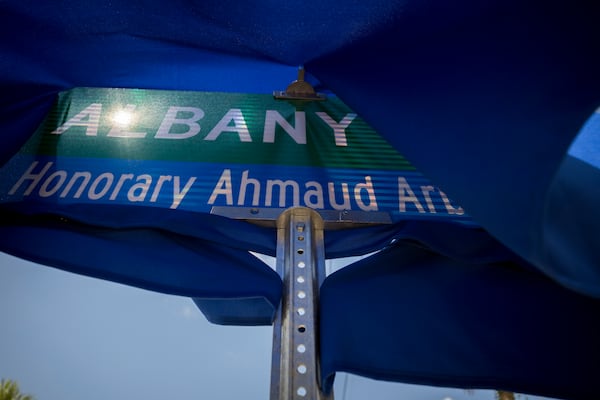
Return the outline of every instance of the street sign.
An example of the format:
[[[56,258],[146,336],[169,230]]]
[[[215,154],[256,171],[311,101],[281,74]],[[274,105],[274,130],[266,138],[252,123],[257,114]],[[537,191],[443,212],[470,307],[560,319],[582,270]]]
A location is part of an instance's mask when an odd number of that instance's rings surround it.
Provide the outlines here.
[[[0,203],[16,203],[22,209],[34,204],[46,211],[75,204],[82,206],[110,205],[150,207],[206,213],[226,207],[239,208],[282,209],[301,206],[323,211],[334,211],[387,213],[392,223],[404,219],[447,219],[470,224],[468,216],[439,189],[430,184],[410,163],[342,102],[334,96],[323,102],[305,102],[276,100],[271,95],[122,89],[78,88],[61,93],[45,121],[25,145],[0,171]]]

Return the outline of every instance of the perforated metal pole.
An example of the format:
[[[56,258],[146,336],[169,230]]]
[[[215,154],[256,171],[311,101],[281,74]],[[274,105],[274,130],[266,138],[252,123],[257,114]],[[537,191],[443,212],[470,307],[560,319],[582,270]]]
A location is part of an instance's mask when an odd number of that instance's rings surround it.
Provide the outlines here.
[[[324,222],[320,215],[312,209],[298,207],[284,211],[277,220],[277,270],[283,281],[283,295],[274,326],[273,355],[271,377],[271,387],[270,400],[308,399],[313,400],[333,400],[333,394],[326,396],[320,391],[318,356],[318,299],[319,287],[325,276],[325,261],[323,237]]]
[[[283,289],[282,302],[278,310],[274,325],[270,400],[333,400],[333,393],[326,397],[320,390],[318,328],[318,299],[320,286],[325,277],[324,229],[338,229],[391,223],[390,214],[382,212],[368,212],[345,210],[321,210],[317,212],[308,208],[300,207],[289,209],[233,207],[212,207],[211,214],[221,215],[230,218],[249,221],[268,226],[277,225],[277,270],[283,280]]]

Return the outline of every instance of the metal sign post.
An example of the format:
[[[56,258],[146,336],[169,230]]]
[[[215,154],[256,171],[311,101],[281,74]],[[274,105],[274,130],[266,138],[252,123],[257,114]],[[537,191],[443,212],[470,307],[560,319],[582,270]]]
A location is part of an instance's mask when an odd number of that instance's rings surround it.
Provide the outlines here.
[[[283,281],[283,289],[282,302],[277,314],[274,327],[272,370],[270,400],[308,399],[320,400],[333,399],[333,395],[326,396],[320,391],[318,328],[318,305],[319,287],[325,277],[325,261],[323,235],[324,221],[316,211],[306,208],[293,208],[282,213],[277,220],[277,270]]]
[[[236,219],[250,221],[261,225],[276,226],[277,230],[276,268],[283,281],[282,301],[276,315],[274,323],[270,400],[333,400],[333,393],[327,396],[321,390],[321,379],[319,371],[319,333],[318,320],[319,289],[326,276],[325,265],[324,231],[328,229],[338,229],[378,224],[388,224],[392,221],[388,213],[378,212],[315,210],[303,207],[296,207],[288,209],[274,208],[213,207],[210,213]]]

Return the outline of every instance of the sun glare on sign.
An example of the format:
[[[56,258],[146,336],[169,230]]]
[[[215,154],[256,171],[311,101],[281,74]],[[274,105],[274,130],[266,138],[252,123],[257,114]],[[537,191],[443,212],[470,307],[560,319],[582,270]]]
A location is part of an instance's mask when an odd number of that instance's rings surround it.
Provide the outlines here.
[[[112,122],[116,125],[123,128],[127,127],[132,123],[134,118],[134,113],[131,111],[126,109],[122,109],[114,112],[111,118]]]

